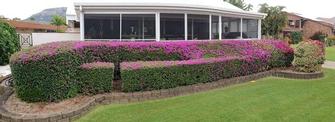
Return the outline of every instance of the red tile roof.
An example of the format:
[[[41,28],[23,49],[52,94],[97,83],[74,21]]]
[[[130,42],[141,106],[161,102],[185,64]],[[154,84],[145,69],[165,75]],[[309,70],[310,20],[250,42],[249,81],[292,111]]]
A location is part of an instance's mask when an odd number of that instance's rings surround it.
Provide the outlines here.
[[[46,24],[37,23],[31,22],[21,21],[9,20],[8,23],[12,26],[18,29],[35,29],[50,30],[57,30],[57,26]],[[65,30],[66,28],[66,26],[61,26],[60,28],[61,30]]]

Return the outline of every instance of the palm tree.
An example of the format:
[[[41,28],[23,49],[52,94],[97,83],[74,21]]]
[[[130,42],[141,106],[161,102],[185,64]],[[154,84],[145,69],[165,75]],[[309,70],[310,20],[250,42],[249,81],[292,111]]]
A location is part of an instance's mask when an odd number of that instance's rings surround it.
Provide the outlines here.
[[[247,11],[251,11],[253,9],[253,5],[245,3],[245,1],[243,0],[224,0],[224,1],[229,3],[237,7]]]
[[[260,13],[266,13],[267,15],[265,19],[263,20],[262,25],[262,33],[267,36],[271,36],[277,38],[278,38],[279,34],[286,25],[287,23],[287,14],[282,10],[286,7],[282,6],[269,6],[268,4],[264,3],[265,4],[260,4],[261,8],[259,10]]]
[[[58,15],[54,15],[52,18],[51,23],[49,24],[57,26],[57,32],[61,32],[62,31],[58,28],[61,26],[66,25],[66,21],[64,17]]]

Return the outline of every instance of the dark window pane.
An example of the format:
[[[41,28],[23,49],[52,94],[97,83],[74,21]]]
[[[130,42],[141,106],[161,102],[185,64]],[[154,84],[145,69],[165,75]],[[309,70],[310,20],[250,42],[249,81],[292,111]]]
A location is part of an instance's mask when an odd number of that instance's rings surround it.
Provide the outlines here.
[[[140,40],[155,39],[155,15],[137,14],[123,14],[122,17],[122,40]]]
[[[188,39],[196,40],[201,39],[209,39],[209,16],[207,15],[195,15],[189,14],[188,17]]]
[[[243,35],[246,35],[244,36],[242,37],[244,38],[257,38],[258,36],[258,20],[254,19],[243,19]]]
[[[184,27],[185,29],[184,22],[184,14],[160,14],[160,26],[161,40],[184,40],[185,35],[184,34]]]
[[[120,39],[120,15],[118,14],[101,14],[97,15],[85,14],[84,17],[84,21],[85,25],[84,30],[85,28],[85,39]]]
[[[238,18],[222,17],[222,38],[225,39],[236,39],[241,38],[241,33],[240,26],[241,20],[242,19]]]
[[[212,16],[212,39],[219,39],[219,16]]]

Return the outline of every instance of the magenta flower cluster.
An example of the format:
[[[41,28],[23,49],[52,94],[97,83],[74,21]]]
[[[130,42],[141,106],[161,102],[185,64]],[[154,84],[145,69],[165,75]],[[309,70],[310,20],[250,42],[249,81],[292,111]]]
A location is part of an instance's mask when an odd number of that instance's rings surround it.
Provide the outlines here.
[[[76,53],[80,55],[87,55],[79,52],[84,52],[87,48],[91,49],[92,53],[98,55],[101,53],[107,54],[116,53],[121,50],[136,53],[144,53],[157,52],[161,51],[167,55],[175,54],[179,56],[181,60],[197,59],[205,57],[206,55],[210,55],[215,57],[236,56],[249,56],[255,58],[260,58],[266,60],[271,54],[271,50],[275,49],[280,51],[283,53],[293,53],[293,49],[291,48],[285,43],[281,41],[271,40],[253,41],[235,40],[230,41],[189,41],[167,42],[110,42],[90,41],[84,42],[80,41],[76,42],[58,42],[41,45],[28,50],[22,51],[16,54],[11,58],[12,62],[17,62],[26,63],[31,61],[36,62],[34,61],[42,60],[48,57],[56,56],[58,54],[68,52],[72,53]]]

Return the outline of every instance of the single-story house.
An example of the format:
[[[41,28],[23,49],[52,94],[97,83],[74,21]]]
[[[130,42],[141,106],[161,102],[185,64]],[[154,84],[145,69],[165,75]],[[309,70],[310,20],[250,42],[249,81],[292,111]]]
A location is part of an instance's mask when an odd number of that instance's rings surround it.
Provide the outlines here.
[[[211,40],[234,39],[261,39],[261,21],[266,15],[261,13],[245,11],[221,0],[82,0],[74,3],[76,16],[80,23],[80,34],[81,40],[105,40],[128,41],[143,41],[178,40]]]

